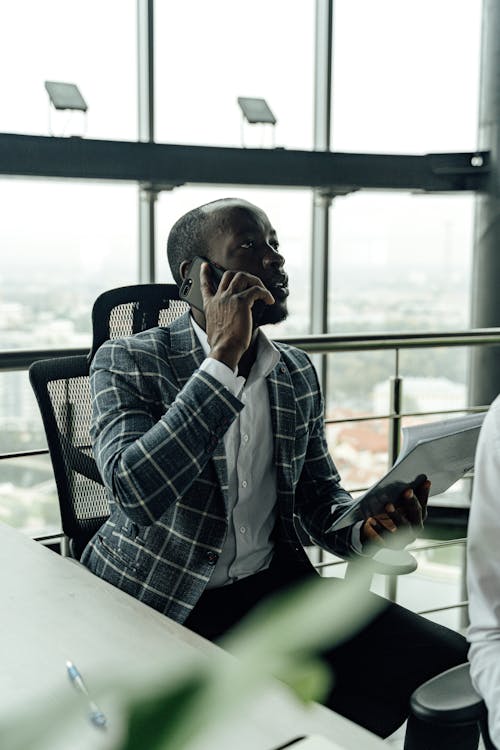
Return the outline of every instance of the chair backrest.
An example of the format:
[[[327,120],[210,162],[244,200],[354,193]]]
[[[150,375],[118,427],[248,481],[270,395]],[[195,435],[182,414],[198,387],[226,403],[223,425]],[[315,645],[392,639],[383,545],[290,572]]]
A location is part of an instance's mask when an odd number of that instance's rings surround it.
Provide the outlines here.
[[[90,362],[99,347],[107,340],[129,335],[157,326],[167,326],[189,308],[188,304],[180,299],[178,287],[174,284],[143,284],[116,288],[102,293],[95,301],[92,312],[92,321],[93,337],[92,346],[89,356]]]
[[[69,553],[78,559],[87,543],[109,515],[108,497],[92,454],[90,435],[91,413],[91,397],[89,381],[89,363],[100,345],[109,339],[130,335],[157,325],[166,326],[188,308],[187,304],[179,299],[177,286],[164,284],[145,284],[112,289],[100,295],[95,302],[92,313],[93,341],[89,356],[60,357],[33,363],[29,372],[30,380],[39,405],[53,467],[60,506],[62,529],[69,541]]]
[[[30,381],[38,402],[47,439],[57,490],[63,531],[69,542],[70,554],[78,560],[86,544],[110,514],[107,494],[92,454],[89,432],[91,413],[88,360],[86,355],[71,357],[60,357],[34,362],[29,369]]]

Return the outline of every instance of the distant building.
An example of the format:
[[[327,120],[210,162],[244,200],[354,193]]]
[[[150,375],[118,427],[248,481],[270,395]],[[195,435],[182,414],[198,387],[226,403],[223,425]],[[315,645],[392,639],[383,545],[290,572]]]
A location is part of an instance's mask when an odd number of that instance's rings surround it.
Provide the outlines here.
[[[451,409],[458,409],[466,405],[466,388],[465,384],[454,382],[446,378],[424,377],[410,377],[404,377],[402,390],[403,400],[403,408],[409,411],[445,411]],[[390,385],[389,381],[384,381],[375,385],[372,394],[373,413],[378,414],[388,414],[390,401],[389,393]]]

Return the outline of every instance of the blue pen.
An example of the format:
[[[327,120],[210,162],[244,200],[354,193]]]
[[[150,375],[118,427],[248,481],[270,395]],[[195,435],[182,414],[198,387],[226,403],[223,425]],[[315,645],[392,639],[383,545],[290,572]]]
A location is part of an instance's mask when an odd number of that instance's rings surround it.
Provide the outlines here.
[[[82,677],[77,668],[70,660],[66,662],[67,673],[71,682],[78,691],[86,697],[89,707],[89,718],[92,724],[100,729],[106,728],[107,724],[107,719],[104,713],[99,708],[94,701],[92,701]]]

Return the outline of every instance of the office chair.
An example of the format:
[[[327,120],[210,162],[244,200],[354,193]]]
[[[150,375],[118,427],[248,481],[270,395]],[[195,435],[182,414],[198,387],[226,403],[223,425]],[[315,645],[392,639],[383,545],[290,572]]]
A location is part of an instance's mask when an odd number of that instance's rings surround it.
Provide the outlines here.
[[[487,710],[483,700],[474,689],[470,676],[469,662],[452,668],[429,680],[414,691],[411,700],[411,711],[413,715],[422,720],[435,725],[446,726],[467,726],[473,724],[478,724],[484,744],[485,750],[496,750],[489,735],[487,720]]]
[[[72,557],[79,559],[87,543],[109,516],[108,498],[92,453],[90,440],[91,402],[89,379],[89,368],[92,358],[99,347],[106,340],[132,334],[157,325],[166,326],[188,308],[185,302],[179,301],[177,285],[147,284],[130,286],[110,290],[98,296],[92,311],[93,336],[92,347],[88,356],[61,357],[34,362],[29,371],[29,377],[39,405],[53,467],[60,508],[62,527],[66,540],[66,552]]]

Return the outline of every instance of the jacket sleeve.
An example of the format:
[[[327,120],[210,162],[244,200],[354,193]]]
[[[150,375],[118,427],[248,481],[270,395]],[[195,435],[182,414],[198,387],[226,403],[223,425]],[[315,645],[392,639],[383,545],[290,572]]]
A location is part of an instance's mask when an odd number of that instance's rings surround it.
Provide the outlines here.
[[[159,519],[170,504],[179,500],[204,469],[220,440],[243,406],[225,387],[209,374],[196,370],[171,403],[159,403],[158,392],[173,394],[174,388],[168,362],[158,363],[157,356],[150,353],[137,355],[132,338],[107,342],[98,350],[91,368],[91,387],[93,408],[91,433],[95,458],[105,484],[115,500],[132,521],[140,525],[150,525]],[[155,384],[154,394],[150,384],[153,380]]]
[[[470,645],[469,657],[473,684],[484,699],[488,709],[488,721],[491,738],[496,747],[500,747],[500,551],[499,547],[500,531],[500,397],[497,397],[483,423],[476,452],[473,489],[467,539],[467,576],[470,624],[467,634]]]
[[[295,502],[295,512],[303,528],[313,541],[322,548],[341,557],[346,558],[360,555],[352,545],[353,524],[333,532],[331,526],[349,506],[356,502],[348,492],[341,486],[340,477],[329,451],[326,438],[324,422],[324,409],[321,391],[314,368],[311,363],[311,371],[316,383],[311,395],[313,399],[308,442],[303,466],[296,491]]]

